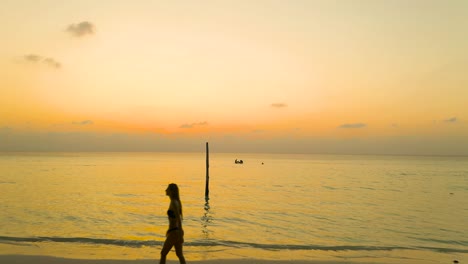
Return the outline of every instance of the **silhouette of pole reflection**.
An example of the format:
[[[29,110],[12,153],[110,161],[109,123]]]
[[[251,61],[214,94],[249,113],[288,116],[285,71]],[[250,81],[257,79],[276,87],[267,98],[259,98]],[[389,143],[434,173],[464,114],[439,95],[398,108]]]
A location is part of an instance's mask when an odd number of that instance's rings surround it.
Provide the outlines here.
[[[201,219],[202,221],[202,231],[203,233],[205,238],[208,239],[209,237],[210,232],[209,230],[209,226],[212,221],[212,217],[210,211],[209,197],[205,197],[204,212],[204,213]]]

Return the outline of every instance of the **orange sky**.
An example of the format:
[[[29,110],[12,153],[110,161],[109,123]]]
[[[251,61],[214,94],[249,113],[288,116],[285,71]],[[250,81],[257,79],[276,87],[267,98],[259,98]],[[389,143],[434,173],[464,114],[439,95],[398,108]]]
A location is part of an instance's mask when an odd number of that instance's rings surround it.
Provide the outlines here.
[[[215,141],[221,151],[292,152],[468,155],[468,73],[468,3],[464,1],[265,1],[198,1],[194,2],[164,1],[35,1],[4,1],[0,14],[0,31],[3,35],[0,56],[0,151],[23,150],[120,150],[149,151],[192,150],[206,141]],[[116,140],[114,135],[120,135],[126,139]]]

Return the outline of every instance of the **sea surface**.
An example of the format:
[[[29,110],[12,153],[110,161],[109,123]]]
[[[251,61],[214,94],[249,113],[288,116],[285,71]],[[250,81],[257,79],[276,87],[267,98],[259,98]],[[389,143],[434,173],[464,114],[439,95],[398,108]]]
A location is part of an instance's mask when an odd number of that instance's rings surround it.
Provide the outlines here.
[[[195,153],[0,153],[0,254],[45,255],[78,258],[158,259],[168,223],[166,212],[170,201],[164,191],[171,182],[179,184],[184,217],[185,242],[184,251],[187,260],[227,259],[322,260],[379,263],[450,263],[454,260],[468,264],[468,157],[366,156],[210,153],[209,186],[209,199],[205,199],[206,161],[205,152]],[[171,252],[167,259],[176,260],[175,253]],[[235,164],[234,159],[242,159],[245,164]]]

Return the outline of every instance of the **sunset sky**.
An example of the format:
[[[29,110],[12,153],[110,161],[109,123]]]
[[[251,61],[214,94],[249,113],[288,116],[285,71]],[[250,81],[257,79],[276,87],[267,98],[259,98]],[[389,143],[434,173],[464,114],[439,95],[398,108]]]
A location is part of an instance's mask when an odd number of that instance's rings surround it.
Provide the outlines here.
[[[122,0],[0,0],[0,151],[204,151],[204,145],[208,140],[213,151],[226,152],[457,155],[468,155],[468,1],[394,0],[291,1],[273,0],[192,1]]]

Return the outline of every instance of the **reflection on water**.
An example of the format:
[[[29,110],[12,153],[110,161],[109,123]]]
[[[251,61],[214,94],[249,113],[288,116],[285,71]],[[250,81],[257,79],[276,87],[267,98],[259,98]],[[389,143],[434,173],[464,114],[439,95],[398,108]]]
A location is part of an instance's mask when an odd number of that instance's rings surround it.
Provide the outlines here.
[[[209,239],[210,229],[209,231],[209,226],[212,221],[212,215],[210,214],[210,210],[209,197],[205,197],[204,212],[204,213],[201,219],[202,221],[202,230],[205,239]]]

